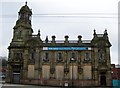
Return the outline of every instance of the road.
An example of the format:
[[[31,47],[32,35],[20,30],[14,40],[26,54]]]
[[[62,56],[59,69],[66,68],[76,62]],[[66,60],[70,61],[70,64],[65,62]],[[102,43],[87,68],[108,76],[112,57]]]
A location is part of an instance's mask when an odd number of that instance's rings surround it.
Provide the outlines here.
[[[120,88],[118,87],[54,87],[42,86],[28,85],[14,84],[0,84],[0,88]]]
[[[54,87],[42,86],[29,85],[25,85],[13,84],[0,84],[0,88],[61,88],[59,87]]]

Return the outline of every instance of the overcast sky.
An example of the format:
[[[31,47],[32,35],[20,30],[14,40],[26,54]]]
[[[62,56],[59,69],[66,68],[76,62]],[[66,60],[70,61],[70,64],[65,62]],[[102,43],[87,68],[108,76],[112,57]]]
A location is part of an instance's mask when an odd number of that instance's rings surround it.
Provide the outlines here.
[[[112,45],[111,50],[111,62],[117,64],[118,62],[118,1],[120,0],[27,0],[28,3],[27,3],[31,10],[32,9],[33,16],[32,17],[32,27],[34,31],[33,35],[34,34],[37,34],[38,29],[40,29],[41,33],[41,39],[44,40],[47,35],[49,38],[49,40],[51,40],[51,36],[54,35],[56,36],[56,40],[64,40],[64,36],[67,35],[69,35],[69,40],[77,40],[77,36],[80,35],[82,35],[82,39],[85,40],[91,40],[93,37],[93,30],[96,29],[96,31],[98,34],[102,34],[106,28],[108,32],[109,39]],[[8,0],[1,0],[0,7],[1,8],[0,13],[0,56],[7,56],[8,58],[8,52],[7,48],[10,44],[11,40],[13,36],[13,28],[18,18],[18,13],[21,7],[25,5],[26,0],[20,0],[20,2],[17,1],[19,0],[12,0],[12,2],[11,2]]]

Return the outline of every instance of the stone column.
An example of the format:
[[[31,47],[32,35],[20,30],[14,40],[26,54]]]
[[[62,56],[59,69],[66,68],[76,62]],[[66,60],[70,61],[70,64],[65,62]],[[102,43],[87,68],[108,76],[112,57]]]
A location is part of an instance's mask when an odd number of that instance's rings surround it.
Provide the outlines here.
[[[23,82],[23,84],[26,79],[27,81],[27,76],[28,66],[28,62],[29,56],[27,48],[24,52],[23,59],[23,75],[22,79],[24,80]]]
[[[64,53],[64,79],[69,79],[69,75],[68,77],[69,73],[69,60],[67,60],[68,58],[68,52],[66,50]]]
[[[98,60],[98,48],[94,47],[96,48],[92,48],[93,51],[91,53],[92,67],[92,77],[94,81],[94,86],[98,86],[99,84],[99,80],[98,67],[98,63],[99,65]]]
[[[35,63],[35,75],[34,73],[35,79],[39,79],[39,65],[40,67],[39,58],[39,50],[40,49],[36,48],[36,52]]]
[[[41,77],[42,79],[42,66],[43,54],[42,50],[40,50],[39,57],[40,58],[39,61],[39,77],[42,81]]]
[[[98,81],[98,73],[97,75],[98,72],[97,71],[99,62],[98,64],[98,48],[94,48],[94,68],[95,72],[94,70],[95,74],[94,73],[95,77],[94,75],[96,81],[97,79]]]
[[[111,86],[112,85],[112,81],[111,70],[112,72],[111,67],[111,63],[110,52],[110,48],[106,48],[106,58],[107,60],[106,59],[107,63],[108,70],[106,79],[107,83],[107,86]]]

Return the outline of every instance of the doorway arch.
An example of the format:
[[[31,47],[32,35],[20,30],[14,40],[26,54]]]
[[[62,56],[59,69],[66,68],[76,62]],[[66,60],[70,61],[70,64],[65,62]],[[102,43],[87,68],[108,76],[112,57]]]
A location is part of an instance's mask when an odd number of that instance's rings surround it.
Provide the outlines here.
[[[105,72],[101,72],[100,75],[100,85],[102,86],[106,86],[106,73]]]

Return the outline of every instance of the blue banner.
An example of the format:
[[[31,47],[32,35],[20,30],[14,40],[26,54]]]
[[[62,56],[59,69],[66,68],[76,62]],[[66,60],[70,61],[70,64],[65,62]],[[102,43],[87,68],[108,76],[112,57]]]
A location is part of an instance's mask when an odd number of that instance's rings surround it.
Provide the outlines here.
[[[43,50],[91,50],[91,48],[89,47],[44,47]]]

